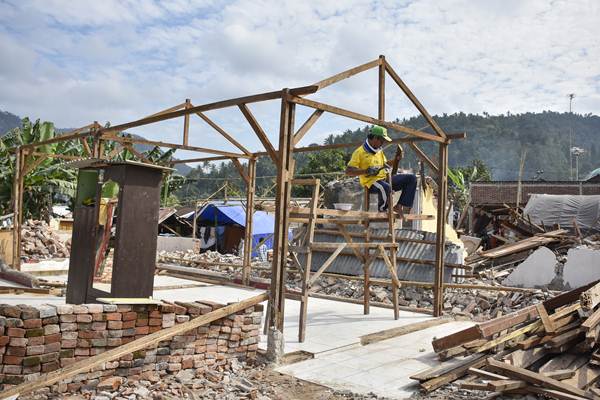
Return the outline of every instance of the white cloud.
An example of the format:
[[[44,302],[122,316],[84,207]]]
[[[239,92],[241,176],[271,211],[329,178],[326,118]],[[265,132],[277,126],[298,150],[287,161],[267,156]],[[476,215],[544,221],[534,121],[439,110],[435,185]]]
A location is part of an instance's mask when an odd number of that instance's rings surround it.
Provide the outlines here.
[[[451,113],[458,111],[500,113],[568,109],[567,93],[577,92],[574,108],[576,112],[597,114],[600,107],[600,23],[600,3],[593,1],[504,1],[430,0],[404,1],[284,2],[247,0],[221,1],[62,1],[58,0],[16,1],[5,2],[0,9],[0,109],[54,121],[59,126],[77,127],[95,121],[118,123],[138,118],[190,98],[197,104],[259,92],[309,84],[383,54],[432,114]],[[369,72],[320,92],[315,98],[371,115],[376,115],[376,73]],[[240,140],[254,150],[260,147],[236,109],[219,116],[219,122],[230,131],[244,136]],[[387,80],[387,118],[414,116],[416,111]],[[328,134],[363,124],[337,118],[323,118],[305,142],[320,140]],[[273,141],[277,136],[278,116],[276,104],[255,109]],[[154,139],[179,140],[179,123],[138,130]],[[199,133],[193,136],[200,146],[206,130],[198,125]]]

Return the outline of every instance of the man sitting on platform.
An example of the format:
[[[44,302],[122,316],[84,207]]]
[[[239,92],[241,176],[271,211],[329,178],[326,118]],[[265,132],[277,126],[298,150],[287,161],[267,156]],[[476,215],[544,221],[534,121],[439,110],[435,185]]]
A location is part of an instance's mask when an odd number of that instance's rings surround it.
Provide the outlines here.
[[[401,190],[401,195],[397,203],[394,207],[394,211],[403,216],[403,207],[407,208],[407,213],[412,207],[416,189],[416,176],[413,174],[396,174],[391,177],[391,189],[386,177],[389,169],[395,161],[393,160],[388,161],[385,156],[382,147],[385,142],[390,142],[391,138],[388,136],[386,128],[379,126],[373,126],[364,143],[354,151],[345,173],[349,176],[359,176],[360,183],[363,187],[367,188],[369,193],[377,193],[378,197],[378,208],[380,212],[387,211],[390,200],[390,194],[392,188],[395,191]],[[396,154],[395,160],[399,162],[402,157],[401,151]]]

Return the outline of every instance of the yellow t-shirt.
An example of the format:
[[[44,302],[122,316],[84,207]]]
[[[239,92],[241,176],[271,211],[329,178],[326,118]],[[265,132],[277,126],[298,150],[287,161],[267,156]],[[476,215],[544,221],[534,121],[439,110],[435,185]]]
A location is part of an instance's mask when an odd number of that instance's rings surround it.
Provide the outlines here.
[[[351,159],[348,164],[348,166],[360,169],[367,169],[372,166],[379,167],[383,167],[387,161],[383,151],[378,151],[374,154],[366,151],[362,145],[353,152]],[[386,172],[383,168],[376,176],[359,175],[359,180],[361,185],[368,188],[375,182],[386,178]]]

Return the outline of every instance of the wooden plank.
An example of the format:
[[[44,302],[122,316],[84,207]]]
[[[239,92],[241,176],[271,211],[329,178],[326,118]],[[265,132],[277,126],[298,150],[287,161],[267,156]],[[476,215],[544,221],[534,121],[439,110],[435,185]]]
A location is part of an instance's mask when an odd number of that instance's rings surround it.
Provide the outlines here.
[[[345,248],[347,244],[345,243],[339,243],[336,249],[329,257],[321,266],[318,271],[314,273],[311,277],[309,284],[311,287],[321,274],[330,266],[337,257],[341,251]],[[310,266],[306,267],[310,269]]]
[[[599,308],[593,312],[591,316],[586,319],[581,325],[581,326],[585,331],[589,331],[599,325],[600,321],[600,308]]]
[[[191,115],[188,114],[184,115],[183,135],[183,139],[182,141],[183,145],[188,145],[189,133],[189,126],[190,116]],[[191,107],[191,103],[190,99],[186,99],[184,108],[185,107],[187,109]]]
[[[252,266],[251,257],[253,251],[252,246],[253,219],[255,204],[256,176],[256,158],[248,159],[248,177],[246,191],[246,213],[245,220],[244,243],[242,281],[245,286],[249,284],[251,270]]]
[[[445,233],[447,219],[442,217],[446,215],[446,206],[448,194],[448,144],[439,144],[439,166],[440,170],[437,181],[438,187],[436,231],[435,264],[433,295],[433,300],[434,316],[440,316],[443,312],[442,303],[443,305],[444,290],[443,286],[444,282],[445,271],[444,267],[445,247],[446,234]]]
[[[418,322],[373,333],[361,336],[360,339],[361,345],[366,345],[415,332],[450,322],[453,320],[449,318],[436,318],[430,320]]]
[[[294,135],[293,142],[294,146],[296,146],[308,132],[321,116],[325,111],[317,109],[312,113],[304,123],[298,130]]]
[[[427,392],[430,392],[465,375],[469,368],[473,367],[478,368],[484,365],[486,361],[484,355],[479,354],[473,358],[466,362],[462,365],[453,369],[449,372],[443,375],[421,383],[420,387]]]
[[[537,304],[536,305],[536,309],[541,320],[545,330],[547,333],[551,333],[555,332],[555,328],[547,313],[545,308],[544,307],[543,303],[539,303]]]
[[[362,72],[373,68],[381,64],[381,61],[378,57],[378,59],[371,61],[353,68],[347,70],[322,80],[314,84],[319,90],[324,88],[335,83],[348,78]]]
[[[570,353],[565,353],[556,356],[552,358],[547,362],[539,368],[539,372],[546,374],[553,371],[565,369],[570,367],[570,366],[578,357],[577,355]]]
[[[198,112],[195,114],[202,119],[209,125],[218,132],[226,139],[240,150],[247,155],[253,155],[247,148],[242,145],[223,129],[218,125],[211,119],[202,112]]]
[[[592,385],[596,383],[600,377],[600,369],[594,368],[587,363],[576,370],[572,377],[562,381],[564,383],[584,390],[588,388]]]
[[[398,244],[394,243],[367,242],[354,242],[350,243],[344,243],[344,246],[348,248],[376,248],[380,247],[389,248],[393,248],[398,247]],[[313,249],[337,249],[342,242],[316,242],[309,246]]]
[[[491,381],[487,383],[488,390],[499,392],[504,391],[522,388],[528,386],[527,382],[520,380],[503,379],[501,380]]]
[[[401,284],[398,278],[397,273],[397,272],[394,267],[387,254],[385,249],[384,244],[380,244],[376,247],[378,247],[380,253],[383,258],[384,262],[388,269],[390,273],[392,280],[392,281],[397,288],[401,287]],[[392,244],[387,244],[390,245]]]
[[[362,114],[319,102],[296,96],[291,96],[290,100],[297,104],[299,104],[316,109],[319,109],[331,113],[371,124],[383,126],[389,129],[405,133],[409,135],[432,141],[443,143],[446,139],[410,128],[401,125],[393,122],[388,122]]]
[[[268,299],[268,293],[263,293],[234,304],[228,305],[189,321],[169,328],[164,329],[135,340],[125,345],[120,346],[100,354],[77,362],[67,367],[42,375],[32,382],[28,382],[4,391],[0,394],[4,400],[16,395],[22,395],[43,388],[81,373],[87,372],[94,368],[123,356],[155,345],[162,341],[168,340],[177,335],[179,335],[250,307],[260,303]]]
[[[505,335],[499,336],[498,338],[490,340],[484,345],[480,347],[475,350],[477,352],[482,352],[494,348],[500,344],[519,337],[524,334],[532,331],[542,325],[540,321],[536,321],[524,327],[515,330]]]
[[[422,382],[437,378],[452,372],[458,368],[466,366],[465,373],[467,372],[469,368],[479,368],[485,364],[485,355],[475,354],[463,359],[448,363],[444,363],[437,366],[419,372],[410,376],[410,379],[416,380]],[[479,361],[480,360],[484,361],[476,364],[480,366],[468,365],[475,361]]]
[[[232,158],[231,160],[233,164],[246,184],[247,185],[249,184],[250,180],[250,178],[246,172],[244,168],[240,162],[237,158]]]
[[[525,388],[525,391],[547,397],[553,398],[559,400],[585,400],[589,398],[587,397],[577,396],[557,390],[548,389],[535,386],[529,386]]]
[[[238,105],[278,99],[282,98],[282,90],[246,96],[195,106],[188,109],[178,110],[166,113],[162,113],[137,120],[101,129],[102,132],[117,132],[124,131],[131,128],[146,125],[157,122],[171,119],[194,113],[225,108]],[[289,89],[289,93],[293,95],[304,95],[313,93],[319,88],[315,86],[308,86]]]
[[[250,158],[245,154],[241,154],[207,148],[194,146],[185,145],[156,141],[134,138],[129,138],[118,136],[111,136],[106,140],[110,140],[122,143],[139,144],[143,144],[161,147],[174,148],[182,150],[187,150],[200,152],[204,153],[220,155],[225,156],[228,158],[234,157],[239,158]]]
[[[470,368],[469,367],[468,372],[474,375],[476,375],[484,379],[489,380],[496,380],[509,379],[508,377],[477,368]]]
[[[278,155],[275,149],[262,128],[246,104],[239,104],[238,106],[241,111],[255,133],[265,148],[265,149],[274,163],[277,165],[279,161]]]
[[[500,372],[501,374],[518,379],[523,380],[535,385],[541,385],[546,388],[553,389],[584,397],[586,396],[586,392],[578,388],[567,383],[556,380],[535,372],[522,368],[510,365],[496,360],[490,357],[486,361],[487,365],[492,369]]]
[[[517,350],[513,352],[506,356],[506,361],[510,362],[511,365],[522,368],[527,368],[544,357],[548,354],[548,350],[544,348],[540,347],[526,350]]]

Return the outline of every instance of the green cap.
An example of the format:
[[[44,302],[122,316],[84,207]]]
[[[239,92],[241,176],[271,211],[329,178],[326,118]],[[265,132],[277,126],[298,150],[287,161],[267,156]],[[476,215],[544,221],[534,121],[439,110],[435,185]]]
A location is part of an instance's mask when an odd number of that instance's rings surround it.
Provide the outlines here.
[[[370,129],[370,133],[376,137],[380,137],[385,140],[389,142],[393,140],[388,136],[387,131],[388,130],[384,127],[379,126],[375,125]]]

